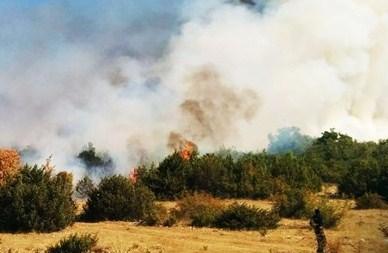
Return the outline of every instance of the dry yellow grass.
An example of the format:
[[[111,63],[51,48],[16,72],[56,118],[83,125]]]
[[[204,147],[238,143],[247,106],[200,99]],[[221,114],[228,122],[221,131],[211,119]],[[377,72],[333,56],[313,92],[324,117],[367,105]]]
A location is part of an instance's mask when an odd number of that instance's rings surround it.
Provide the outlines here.
[[[7,252],[11,249],[15,252],[33,252],[37,250],[41,252],[48,246],[55,243],[65,236],[74,233],[93,233],[98,235],[99,240],[98,245],[114,253],[128,252],[171,253],[194,253],[203,252],[226,253],[270,253],[314,253],[315,243],[314,234],[309,228],[306,220],[293,220],[283,219],[279,228],[263,236],[258,232],[237,232],[214,229],[196,229],[188,227],[174,227],[170,228],[138,226],[125,222],[77,223],[61,232],[45,234],[30,233],[26,234],[0,234],[0,252]],[[340,252],[347,253],[358,252],[383,253],[388,252],[388,242],[379,229],[379,224],[388,223],[388,210],[349,210],[340,226],[336,229],[326,231],[329,242],[335,243],[340,242]],[[261,207],[270,207],[270,201],[243,201]],[[166,204],[170,207],[175,204],[170,202]]]

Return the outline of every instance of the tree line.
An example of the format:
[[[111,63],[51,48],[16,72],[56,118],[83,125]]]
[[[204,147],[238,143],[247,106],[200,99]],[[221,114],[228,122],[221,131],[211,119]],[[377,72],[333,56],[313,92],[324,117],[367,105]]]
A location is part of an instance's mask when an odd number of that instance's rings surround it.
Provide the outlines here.
[[[320,191],[322,183],[333,183],[338,185],[340,194],[349,197],[359,197],[367,193],[376,193],[388,199],[388,140],[382,140],[378,142],[359,142],[347,135],[331,130],[323,133],[319,138],[304,140],[302,148],[294,143],[290,148],[277,153],[264,151],[247,153],[242,153],[231,150],[225,150],[215,153],[210,153],[202,155],[194,154],[189,160],[183,159],[177,152],[168,156],[158,164],[140,166],[138,170],[138,178],[141,182],[152,190],[159,199],[173,199],[178,198],[187,192],[206,192],[218,197],[229,198],[266,198],[281,192],[288,188],[295,188],[313,191]]]
[[[292,145],[275,145],[277,152],[266,151],[246,153],[227,150],[202,155],[195,153],[188,159],[182,158],[178,152],[168,156],[158,164],[143,165],[138,168],[135,182],[127,176],[112,175],[113,162],[106,153],[100,154],[91,145],[77,156],[89,166],[91,173],[106,174],[97,185],[88,176],[78,182],[75,189],[79,196],[87,199],[83,212],[77,215],[72,175],[64,172],[55,175],[49,163],[41,167],[25,165],[14,174],[8,174],[0,184],[0,231],[56,231],[66,227],[78,219],[86,221],[117,220],[137,221],[146,224],[174,224],[174,216],[166,216],[166,212],[155,200],[178,199],[200,192],[223,198],[264,198],[273,197],[277,199],[274,211],[269,213],[243,206],[233,206],[229,209],[211,208],[206,204],[192,215],[193,224],[216,226],[231,224],[231,218],[240,213],[249,213],[253,215],[243,223],[253,227],[265,226],[272,227],[278,222],[277,216],[286,217],[301,217],[310,212],[305,193],[320,191],[322,183],[327,182],[338,184],[340,194],[346,197],[355,197],[359,199],[357,207],[370,206],[385,206],[384,200],[388,200],[388,139],[377,142],[358,142],[349,136],[332,130],[324,132],[319,138],[294,142]],[[334,218],[332,223],[336,225],[339,215],[323,202],[322,206],[327,206],[327,216]],[[298,140],[306,138],[295,134]],[[272,220],[268,225],[264,220]],[[303,148],[297,143],[303,143]]]

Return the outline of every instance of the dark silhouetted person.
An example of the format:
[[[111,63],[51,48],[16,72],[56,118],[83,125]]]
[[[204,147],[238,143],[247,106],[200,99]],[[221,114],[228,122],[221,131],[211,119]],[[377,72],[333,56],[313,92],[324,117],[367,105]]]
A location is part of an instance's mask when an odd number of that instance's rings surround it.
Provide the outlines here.
[[[319,209],[315,209],[314,215],[311,217],[310,221],[310,225],[314,230],[316,236],[317,244],[317,253],[323,253],[325,252],[326,244],[326,238],[324,233],[323,224],[323,219]]]

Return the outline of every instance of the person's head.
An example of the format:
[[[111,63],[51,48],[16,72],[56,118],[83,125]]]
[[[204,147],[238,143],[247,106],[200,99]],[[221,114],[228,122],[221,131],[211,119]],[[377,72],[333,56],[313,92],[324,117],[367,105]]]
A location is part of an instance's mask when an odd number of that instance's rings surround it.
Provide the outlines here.
[[[316,215],[320,214],[320,211],[317,207],[314,211],[314,212]]]

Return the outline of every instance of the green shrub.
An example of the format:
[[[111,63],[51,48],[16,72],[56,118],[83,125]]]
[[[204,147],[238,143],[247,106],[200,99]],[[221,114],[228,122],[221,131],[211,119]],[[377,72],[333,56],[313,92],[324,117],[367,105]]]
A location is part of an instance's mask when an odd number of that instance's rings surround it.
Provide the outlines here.
[[[97,242],[97,240],[96,236],[95,236],[88,234],[81,235],[73,234],[61,240],[55,245],[48,248],[46,252],[49,253],[87,253],[92,252],[92,249],[96,246]]]
[[[142,223],[143,225],[152,226],[160,225],[164,225],[165,223],[169,218],[168,211],[165,207],[160,204],[156,204],[152,210],[146,215]]]
[[[72,199],[72,175],[64,172],[53,177],[51,169],[48,166],[39,168],[36,166],[26,166],[21,169],[20,173],[11,178],[7,179],[6,183],[0,186],[0,230],[7,231],[31,231],[48,232],[60,230],[73,223],[75,216],[75,204]]]
[[[214,222],[214,226],[220,228],[227,228],[233,230],[263,230],[275,228],[280,220],[280,218],[277,213],[273,211],[269,211],[244,204],[234,203],[222,211],[216,218]]]
[[[323,217],[323,223],[325,228],[332,228],[338,226],[341,221],[344,215],[343,210],[336,208],[332,205],[321,205],[319,208]]]
[[[375,193],[365,193],[364,195],[356,199],[356,208],[359,209],[383,209],[387,208],[388,205],[385,202],[381,196]]]
[[[89,196],[95,188],[93,181],[87,176],[83,178],[77,183],[77,184],[75,188],[76,194],[77,192],[77,197],[82,198],[87,198],[88,194]]]
[[[138,173],[139,180],[149,187],[159,199],[168,200],[166,199],[172,200],[181,197],[185,192],[187,187],[186,182],[187,172],[191,170],[190,165],[190,161],[183,159],[179,153],[175,151],[175,153],[168,156],[155,168],[153,164],[148,170],[144,167],[139,168]]]
[[[192,221],[190,225],[197,227],[212,227],[215,222],[218,216],[219,214],[220,216],[221,209],[218,209],[211,206],[201,206],[193,212],[192,213],[190,217]]]
[[[305,194],[303,190],[299,190],[291,189],[282,194],[277,196],[275,199],[275,208],[278,212],[281,217],[294,218],[299,218],[303,216],[307,203],[305,198]]]
[[[98,186],[89,194],[84,214],[82,215],[81,219],[94,221],[109,220],[119,220],[144,221],[147,217],[151,215],[155,208],[154,195],[149,189],[141,184],[133,184],[129,179],[122,176],[110,176],[102,179]]]

